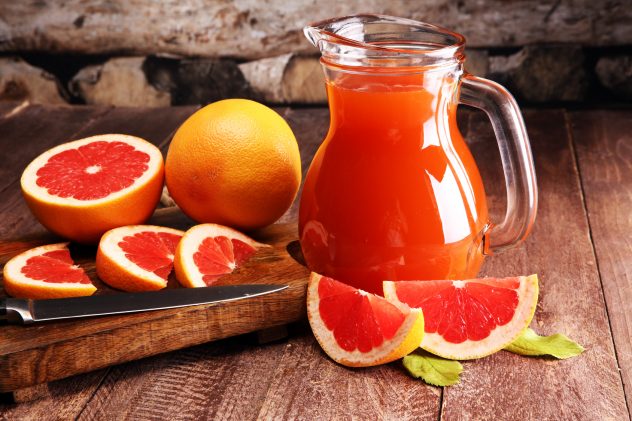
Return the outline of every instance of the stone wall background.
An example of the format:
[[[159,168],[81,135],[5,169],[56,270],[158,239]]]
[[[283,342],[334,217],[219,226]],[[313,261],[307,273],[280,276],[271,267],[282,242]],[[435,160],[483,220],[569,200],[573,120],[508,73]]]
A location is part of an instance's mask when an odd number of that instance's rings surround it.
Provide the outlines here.
[[[227,97],[248,97],[274,104],[324,104],[326,99],[317,52],[303,37],[301,28],[310,22],[336,16],[365,12],[390,14],[439,24],[466,35],[468,45],[466,67],[472,73],[496,80],[508,87],[522,104],[618,102],[632,103],[632,0],[455,0],[382,1],[372,0],[321,1],[241,0],[237,1],[205,0],[64,0],[0,1],[0,100],[26,100],[43,103],[81,103],[126,106],[161,106],[183,104],[203,104]]]

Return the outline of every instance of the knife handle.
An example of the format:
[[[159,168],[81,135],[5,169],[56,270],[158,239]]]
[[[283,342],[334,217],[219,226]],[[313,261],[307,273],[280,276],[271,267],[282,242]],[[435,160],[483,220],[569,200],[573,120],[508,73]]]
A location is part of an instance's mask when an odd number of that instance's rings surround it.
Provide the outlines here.
[[[29,300],[9,298],[0,298],[0,324],[25,324],[33,322],[33,320],[30,309]]]

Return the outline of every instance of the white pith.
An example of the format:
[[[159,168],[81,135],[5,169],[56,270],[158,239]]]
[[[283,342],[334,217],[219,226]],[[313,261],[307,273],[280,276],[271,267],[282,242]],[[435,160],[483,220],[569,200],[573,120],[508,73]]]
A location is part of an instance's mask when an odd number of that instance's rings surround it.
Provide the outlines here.
[[[516,291],[519,298],[519,303],[514,315],[510,322],[502,326],[497,326],[491,331],[489,336],[479,341],[467,340],[458,344],[447,342],[439,333],[425,333],[420,346],[427,351],[445,358],[462,360],[480,358],[491,354],[503,348],[516,339],[529,324],[534,314],[538,295],[538,284],[537,275],[519,276],[520,285]],[[385,281],[383,285],[384,295],[387,300],[400,303],[396,293],[395,282]],[[469,281],[453,281],[459,283],[476,282],[476,280]]]
[[[65,242],[37,247],[26,251],[14,257],[5,264],[4,271],[4,275],[5,279],[9,278],[15,283],[26,285],[45,287],[49,289],[56,289],[60,290],[69,289],[76,289],[77,287],[84,286],[89,289],[95,289],[91,283],[85,284],[81,284],[74,282],[47,282],[40,280],[36,280],[26,277],[21,270],[29,259],[52,251],[63,250],[67,249],[69,243]]]
[[[161,170],[162,155],[159,149],[152,144],[138,137],[116,134],[107,134],[89,137],[59,145],[43,153],[36,158],[27,166],[22,175],[21,180],[21,188],[44,202],[71,205],[78,207],[83,206],[92,206],[124,196],[130,191],[138,188],[148,183]],[[97,141],[128,143],[136,149],[149,155],[150,159],[147,165],[148,169],[131,185],[121,190],[99,199],[89,200],[81,200],[73,198],[64,198],[49,194],[47,189],[37,185],[37,171],[46,164],[51,157],[63,151],[76,148]],[[88,173],[101,171],[97,166],[92,166],[85,169]]]
[[[89,174],[94,174],[98,173],[101,169],[101,166],[97,165],[94,165],[87,168],[86,168],[85,172]]]
[[[154,273],[140,267],[126,257],[126,253],[120,248],[119,243],[127,236],[132,236],[137,233],[147,231],[169,233],[182,236],[186,233],[183,231],[166,227],[147,225],[133,225],[113,229],[105,233],[101,239],[99,245],[101,252],[126,271],[130,273],[135,277],[150,281],[161,286],[165,286],[168,281]]]
[[[367,352],[362,352],[358,350],[351,351],[347,351],[340,347],[335,338],[333,332],[328,329],[320,316],[319,306],[320,298],[318,292],[318,286],[322,277],[313,273],[314,281],[310,280],[307,293],[307,306],[308,318],[313,332],[322,348],[329,355],[337,361],[350,365],[361,365],[373,361],[378,361],[389,355],[398,348],[408,335],[412,327],[415,323],[421,310],[417,309],[410,309],[410,313],[406,317],[393,338],[386,340],[379,346]],[[360,291],[361,294],[369,294],[363,291]],[[408,308],[407,306],[400,304],[404,308]]]
[[[195,287],[205,287],[207,286],[203,279],[204,274],[201,273],[195,264],[193,256],[197,251],[201,243],[207,238],[212,238],[222,236],[232,239],[236,239],[250,245],[255,248],[268,247],[267,245],[259,243],[237,231],[227,227],[215,224],[208,223],[195,226],[187,231],[181,241],[180,248],[180,252],[177,258],[181,259],[182,265],[186,273],[186,276],[191,284]],[[233,269],[235,265],[231,265]]]

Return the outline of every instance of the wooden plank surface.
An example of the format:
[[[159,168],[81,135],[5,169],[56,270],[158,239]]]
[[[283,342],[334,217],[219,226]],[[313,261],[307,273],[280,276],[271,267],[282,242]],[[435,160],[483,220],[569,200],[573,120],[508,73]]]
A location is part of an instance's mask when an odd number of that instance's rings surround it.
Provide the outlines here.
[[[525,114],[533,145],[542,199],[535,231],[524,247],[487,260],[484,273],[492,275],[539,272],[542,284],[541,301],[534,320],[534,328],[543,333],[563,331],[588,348],[583,356],[566,361],[524,358],[503,352],[482,360],[465,363],[462,385],[444,389],[429,387],[406,376],[398,363],[372,369],[350,370],[332,363],[322,352],[304,323],[294,327],[288,341],[260,346],[250,337],[237,337],[118,366],[107,371],[88,374],[49,384],[50,393],[40,401],[0,406],[0,419],[40,419],[61,418],[102,419],[114,416],[121,419],[190,418],[238,419],[331,419],[336,418],[411,419],[475,419],[629,419],[618,370],[585,213],[574,156],[561,111],[538,111]],[[494,215],[502,214],[504,188],[500,177],[495,142],[484,116],[468,114],[462,128],[481,167]],[[327,111],[320,109],[287,110],[285,114],[300,142],[304,171],[326,129]],[[604,146],[583,125],[577,128],[588,140],[578,140],[578,154],[582,173],[602,175],[605,156],[590,154]],[[608,257],[613,240],[630,228],[621,222],[603,227],[602,252]],[[623,331],[611,320],[621,363],[621,341],[629,341],[629,311],[621,318]],[[595,219],[603,222],[599,209],[610,196],[594,196],[591,210],[590,190],[585,187],[592,228]],[[610,127],[609,120],[631,119],[629,111],[600,117],[604,127]],[[626,143],[619,141],[607,146],[630,162]],[[601,274],[610,307],[626,308],[626,295],[622,295],[620,303],[608,295],[605,276]],[[126,121],[124,112],[117,111],[105,125],[114,128]],[[607,180],[625,175],[618,160],[617,169],[609,169]],[[92,134],[101,119],[95,119],[79,133]],[[600,269],[604,264],[600,253],[599,237],[593,229]],[[630,129],[620,129],[603,129],[607,137]],[[296,218],[296,207],[284,217],[287,222]],[[615,263],[626,258],[624,251],[619,257],[609,257]],[[624,284],[612,288],[612,294],[620,294]],[[585,162],[595,162],[594,168],[584,171]],[[36,236],[42,236],[41,228],[30,226]],[[130,121],[144,117],[140,110]],[[584,120],[584,114],[573,119]]]
[[[628,111],[583,111],[570,113],[570,126],[576,150],[593,242],[598,260],[598,265],[620,369],[627,399],[628,408],[632,408],[632,114]]]
[[[166,152],[165,147],[180,124],[199,107],[193,106],[171,107],[149,109],[120,107],[112,109],[109,113],[81,130],[75,137],[80,138],[101,134],[114,133],[121,133],[140,137],[156,145]]]
[[[141,313],[121,316],[101,317],[84,320],[49,323],[42,325],[0,327],[0,392],[5,392],[124,362],[227,337],[285,324],[301,319],[305,312],[305,292],[309,271],[295,260],[287,251],[288,244],[296,238],[296,224],[272,225],[256,234],[255,239],[274,247],[262,249],[245,264],[233,273],[220,279],[217,284],[235,284],[254,283],[287,284],[289,288],[281,292],[234,302]],[[170,221],[164,220],[159,225],[174,226]]]
[[[71,139],[80,129],[108,111],[107,109],[88,107],[69,108],[65,107],[28,106],[20,109],[9,117],[0,120],[0,128],[3,156],[7,156],[9,150],[12,156],[0,169],[3,173],[4,188],[2,192],[3,199],[0,203],[0,212],[2,219],[0,226],[0,257],[0,264],[4,264],[9,257],[31,247],[33,243],[11,241],[30,232],[35,244],[54,241],[55,237],[46,233],[29,212],[21,196],[19,189],[19,178],[25,165],[42,151],[51,146]],[[77,378],[67,379],[48,386],[44,398],[19,405],[3,405],[0,410],[0,416],[9,419],[47,419],[53,412],[60,418],[72,418],[80,411],[101,382],[104,372],[94,372]]]
[[[6,169],[12,179],[12,184],[3,191],[3,199],[0,203],[0,212],[2,219],[0,226],[0,264],[4,264],[11,256],[36,245],[56,241],[55,237],[45,231],[28,211],[19,191],[19,178],[25,165],[32,159],[50,146],[93,134],[122,131],[140,136],[159,145],[164,144],[180,122],[193,111],[194,107],[183,107],[151,110],[119,109],[114,110],[96,107],[68,107],[32,106],[17,108],[15,103],[6,108],[11,114],[10,118],[0,120],[1,142],[5,142],[0,150],[9,151],[14,155],[12,168],[3,166],[2,170]],[[51,383],[47,387],[48,391],[42,399],[18,405],[0,407],[0,418],[42,420],[53,414],[62,419],[74,418],[83,408],[103,379],[106,370],[99,370],[91,373]],[[25,242],[16,242],[11,239],[27,237]]]
[[[563,111],[526,111],[525,116],[535,160],[540,198],[537,221],[530,237],[521,247],[487,259],[482,272],[485,276],[507,276],[537,273],[540,278],[540,300],[531,326],[538,332],[544,334],[563,332],[583,345],[587,351],[579,357],[563,361],[522,357],[504,351],[480,360],[464,363],[465,369],[461,384],[444,389],[442,420],[462,419],[491,420],[506,419],[545,420],[567,420],[624,419],[628,417],[621,381],[619,376],[595,258],[592,248],[575,161],[565,127]],[[473,153],[480,167],[492,209],[502,207],[505,194],[499,165],[489,158],[497,155],[494,137],[486,117],[478,113],[473,115],[468,136]]]
[[[20,109],[28,106],[28,104],[12,101],[0,101],[0,120],[7,118],[17,113]]]

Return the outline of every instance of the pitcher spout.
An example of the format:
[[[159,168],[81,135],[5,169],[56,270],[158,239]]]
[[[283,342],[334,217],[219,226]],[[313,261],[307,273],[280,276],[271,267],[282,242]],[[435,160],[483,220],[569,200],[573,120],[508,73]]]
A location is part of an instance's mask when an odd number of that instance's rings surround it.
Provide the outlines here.
[[[311,24],[304,28],[304,33],[309,42],[319,49],[324,60],[333,64],[356,66],[396,66],[400,67],[417,66],[430,66],[461,63],[463,59],[463,48],[465,41],[463,36],[441,27],[413,20],[383,15],[362,14],[331,19]]]

